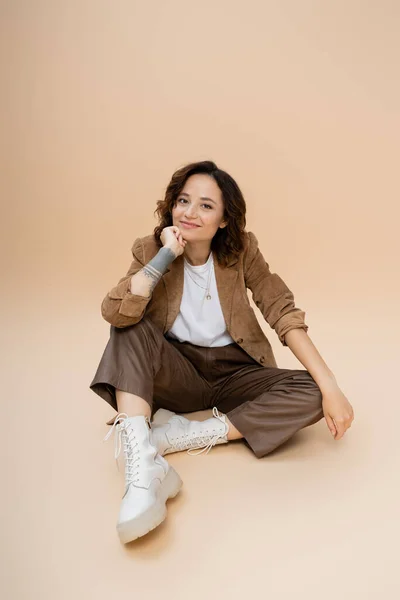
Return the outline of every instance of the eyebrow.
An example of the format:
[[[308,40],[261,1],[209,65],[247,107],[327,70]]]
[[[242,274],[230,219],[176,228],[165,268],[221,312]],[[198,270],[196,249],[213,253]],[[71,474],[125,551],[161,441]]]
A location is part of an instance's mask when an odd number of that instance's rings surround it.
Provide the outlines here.
[[[218,204],[212,199],[207,197],[201,197],[201,200],[207,200],[213,202],[214,204]],[[187,193],[182,192],[180,195],[182,195],[190,197],[191,196]]]

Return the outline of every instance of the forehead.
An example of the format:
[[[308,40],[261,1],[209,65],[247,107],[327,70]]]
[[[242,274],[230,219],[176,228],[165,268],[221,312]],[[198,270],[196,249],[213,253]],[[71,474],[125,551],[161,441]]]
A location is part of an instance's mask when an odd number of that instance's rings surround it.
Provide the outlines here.
[[[216,181],[211,177],[205,174],[196,174],[189,177],[181,191],[181,193],[185,193],[189,195],[191,199],[195,199],[204,197],[213,200],[218,204],[222,204],[222,193]]]

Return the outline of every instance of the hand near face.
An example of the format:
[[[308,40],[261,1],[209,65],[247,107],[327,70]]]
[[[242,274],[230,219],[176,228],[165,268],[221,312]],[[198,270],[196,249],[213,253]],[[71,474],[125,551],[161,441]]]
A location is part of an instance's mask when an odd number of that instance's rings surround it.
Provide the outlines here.
[[[185,247],[187,242],[183,238],[182,234],[177,226],[168,226],[163,229],[161,233],[160,239],[164,247],[170,248],[174,253],[176,257],[183,253]]]

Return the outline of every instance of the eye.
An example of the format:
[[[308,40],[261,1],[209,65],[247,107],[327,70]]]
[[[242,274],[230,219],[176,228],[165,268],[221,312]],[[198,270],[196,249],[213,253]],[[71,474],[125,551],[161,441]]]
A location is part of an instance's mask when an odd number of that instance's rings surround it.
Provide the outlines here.
[[[185,204],[187,201],[187,199],[182,197],[180,198],[178,198],[177,202],[180,203],[184,202]],[[210,205],[205,203],[201,205],[207,207],[207,209],[211,209],[214,208]]]

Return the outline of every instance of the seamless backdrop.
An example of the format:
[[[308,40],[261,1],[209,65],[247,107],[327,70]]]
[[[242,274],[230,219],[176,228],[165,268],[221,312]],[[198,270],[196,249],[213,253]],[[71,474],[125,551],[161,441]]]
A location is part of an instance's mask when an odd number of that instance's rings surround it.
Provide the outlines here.
[[[91,0],[6,0],[0,3],[2,192],[1,196],[3,477],[2,510],[3,596],[11,600],[141,597],[170,599],[231,598],[355,598],[396,600],[400,591],[397,575],[399,524],[399,298],[399,110],[400,6],[393,1],[324,0],[162,2]],[[248,208],[247,228],[256,234],[266,260],[293,290],[297,305],[306,311],[309,334],[353,406],[356,415],[351,429],[335,443],[324,421],[302,431],[270,456],[258,461],[241,442],[217,447],[206,456],[171,455],[170,460],[185,481],[183,491],[169,506],[167,521],[152,533],[128,547],[120,547],[114,526],[123,489],[123,462],[117,472],[112,441],[102,444],[113,411],[88,388],[107,340],[110,326],[100,317],[101,300],[129,268],[133,239],[151,232],[155,224],[153,212],[174,170],[190,161],[210,159],[232,174],[244,193]],[[288,348],[284,348],[257,311],[281,367],[302,368]]]

